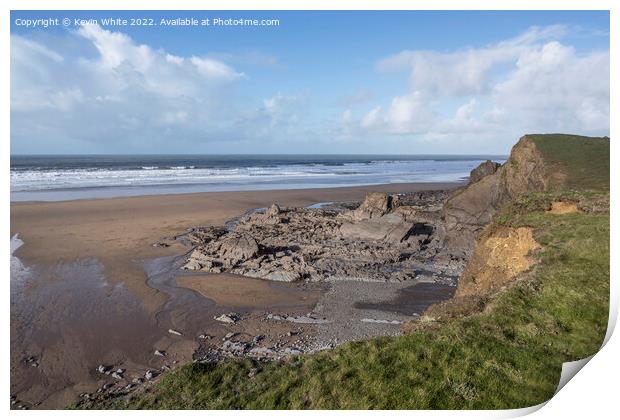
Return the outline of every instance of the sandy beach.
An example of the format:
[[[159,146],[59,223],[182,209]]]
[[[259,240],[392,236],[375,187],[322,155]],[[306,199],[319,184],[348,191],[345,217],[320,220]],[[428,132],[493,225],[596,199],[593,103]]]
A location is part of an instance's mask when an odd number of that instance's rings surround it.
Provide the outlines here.
[[[209,336],[222,336],[228,333],[256,334],[259,329],[252,312],[284,311],[301,315],[312,310],[321,291],[317,288],[223,275],[207,285],[197,276],[182,276],[177,280],[175,274],[160,267],[175,267],[175,259],[189,250],[178,241],[167,247],[154,247],[155,242],[186,232],[191,227],[221,225],[251,209],[265,207],[273,203],[288,207],[300,207],[322,202],[360,201],[370,191],[399,192],[450,189],[459,185],[446,183],[380,185],[359,187],[272,191],[220,192],[52,202],[11,203],[11,236],[18,235],[25,244],[13,253],[30,271],[30,279],[22,284],[12,284],[11,325],[11,392],[18,395],[19,399],[39,408],[57,408],[72,403],[78,394],[106,385],[107,381],[94,371],[101,362],[123,367],[127,373],[166,368],[190,360],[200,346],[195,337],[208,329]],[[241,331],[236,325],[223,325],[212,320],[216,315],[241,308],[250,314]],[[313,326],[303,326],[296,333],[310,332]],[[165,358],[154,355],[154,350],[165,351]],[[182,332],[183,336],[168,333],[169,328]],[[274,324],[271,329],[283,328]]]

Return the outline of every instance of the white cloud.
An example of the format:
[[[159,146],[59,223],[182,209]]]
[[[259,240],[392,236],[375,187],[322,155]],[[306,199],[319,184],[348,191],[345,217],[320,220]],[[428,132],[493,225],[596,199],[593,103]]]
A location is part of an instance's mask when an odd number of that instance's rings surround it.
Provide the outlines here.
[[[589,132],[593,131],[604,132],[609,130],[609,52],[596,52],[580,55],[572,47],[563,45],[558,42],[550,42],[531,49],[521,55],[514,69],[506,78],[495,85],[491,96],[496,104],[510,112],[512,118],[518,118],[535,126],[539,126],[551,131],[565,131],[572,130]]]
[[[517,36],[493,44],[448,51],[405,50],[376,62],[378,72],[402,72],[408,77],[400,89],[381,94],[381,80],[373,81],[350,96],[334,90],[332,97],[312,97],[302,79],[295,93],[287,92],[252,94],[247,87],[251,78],[234,64],[260,61],[264,71],[275,71],[270,56],[220,52],[206,55],[184,55],[143,45],[123,33],[106,30],[96,26],[86,26],[66,35],[77,48],[61,50],[58,45],[17,35],[11,35],[11,140],[16,152],[79,152],[202,151],[266,151],[302,151],[350,151],[336,143],[356,142],[360,150],[383,152],[413,150],[411,145],[422,144],[425,152],[469,153],[507,150],[517,137],[527,132],[571,132],[596,135],[609,134],[609,51],[579,51],[563,40],[569,28],[562,26],[533,28]]]
[[[422,93],[417,90],[407,95],[394,97],[387,112],[386,119],[387,128],[389,132],[397,134],[410,133],[420,133],[426,131],[432,123],[433,116]]]
[[[211,78],[218,78],[224,80],[234,80],[245,76],[244,74],[235,72],[234,69],[219,61],[207,58],[191,57],[191,63],[195,65],[200,73]]]
[[[529,132],[569,132],[598,135],[609,134],[609,51],[577,52],[572,46],[564,44],[560,40],[568,31],[568,27],[557,25],[543,28],[533,28],[516,37],[487,46],[450,52],[416,51],[406,50],[378,61],[377,68],[380,72],[409,71],[409,85],[405,87],[405,93],[393,97],[384,113],[378,104],[367,114],[359,119],[359,126],[375,136],[378,129],[387,134],[432,139],[461,144],[467,135],[484,136],[493,141],[502,138],[507,144],[520,135]],[[456,102],[460,104],[451,116],[446,112]]]
[[[488,92],[491,87],[489,73],[493,68],[501,64],[513,62],[517,59],[533,45],[540,41],[564,34],[566,30],[564,26],[553,26],[546,28],[535,27],[514,38],[481,48],[472,48],[451,52],[417,51],[407,50],[380,60],[377,65],[378,70],[385,72],[406,70],[410,72],[410,83],[413,90],[428,92],[442,95],[463,96]]]
[[[380,119],[379,115],[381,111],[381,107],[377,106],[368,112],[361,120],[361,128],[372,128],[376,127],[379,123]]]
[[[91,48],[95,55],[62,55],[42,43],[16,35],[11,35],[11,104],[13,129],[12,138],[14,144],[41,152],[58,151],[73,152],[77,151],[54,149],[54,144],[80,144],[84,149],[77,152],[92,153],[104,151],[156,150],[160,147],[174,149],[174,142],[216,142],[233,137],[238,121],[235,117],[235,84],[245,79],[245,75],[224,62],[208,57],[182,57],[138,43],[123,33],[108,31],[96,25],[86,25],[69,35],[85,46],[78,51],[87,51]],[[165,127],[177,129],[173,132]]]

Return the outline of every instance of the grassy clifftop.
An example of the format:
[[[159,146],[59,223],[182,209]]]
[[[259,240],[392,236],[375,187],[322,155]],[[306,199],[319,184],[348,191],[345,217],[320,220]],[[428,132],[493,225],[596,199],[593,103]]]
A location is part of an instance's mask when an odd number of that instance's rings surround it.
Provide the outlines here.
[[[558,171],[565,176],[563,187],[567,189],[594,189],[609,190],[610,164],[610,139],[606,137],[590,137],[562,134],[534,134],[525,136],[533,141],[545,159],[551,166],[547,172]]]
[[[599,349],[606,331],[609,303],[609,147],[603,143],[573,136],[530,136],[542,153],[566,175],[566,186],[560,191],[527,194],[502,208],[490,222],[499,228],[529,228],[540,247],[532,256],[539,262],[500,291],[475,300],[476,309],[457,316],[435,312],[410,333],[399,336],[346,344],[332,350],[279,362],[259,363],[248,360],[237,360],[217,365],[191,364],[167,374],[158,382],[128,396],[102,399],[84,404],[82,408],[169,408],[219,409],[242,408],[315,408],[338,409],[391,408],[412,409],[495,409],[517,408],[538,404],[552,397],[560,376],[562,363],[591,355]],[[552,202],[572,202],[580,211],[557,214],[548,211]]]

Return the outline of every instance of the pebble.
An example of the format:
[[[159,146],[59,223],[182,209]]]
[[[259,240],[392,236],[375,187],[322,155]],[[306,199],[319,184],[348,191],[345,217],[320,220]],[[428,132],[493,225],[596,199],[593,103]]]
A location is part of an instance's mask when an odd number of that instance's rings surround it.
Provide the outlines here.
[[[227,333],[222,340],[223,341],[229,340],[231,338],[237,335],[239,333],[233,332],[229,332],[231,333]]]
[[[165,357],[166,356],[166,352],[162,350],[155,350],[154,355],[162,357]]]
[[[226,314],[222,314],[219,316],[213,318],[219,322],[236,324],[237,322],[241,320],[241,318],[239,314],[235,313],[230,313]]]
[[[100,364],[97,369],[98,372],[104,374],[109,375],[111,371],[111,367]]]

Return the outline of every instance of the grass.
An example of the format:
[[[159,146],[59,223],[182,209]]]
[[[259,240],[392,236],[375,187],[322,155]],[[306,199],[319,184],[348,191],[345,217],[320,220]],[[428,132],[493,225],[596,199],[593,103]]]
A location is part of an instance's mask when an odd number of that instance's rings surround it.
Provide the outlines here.
[[[190,364],[166,375],[157,383],[126,398],[105,399],[95,402],[94,408],[179,409],[282,409],[287,408],[362,409],[373,408],[396,409],[505,409],[536,405],[551,398],[559,379],[562,363],[586,357],[598,351],[606,331],[609,291],[609,214],[596,203],[608,202],[608,192],[574,192],[531,194],[503,209],[495,218],[493,223],[514,226],[531,226],[534,230],[536,240],[544,247],[536,256],[541,262],[511,286],[494,297],[483,312],[445,321],[441,325],[401,336],[346,344],[333,350],[294,358],[287,361],[260,364],[247,360],[232,361],[218,365]],[[584,207],[593,211],[555,216],[544,212],[550,202],[559,199],[581,200]],[[247,377],[251,369],[259,369],[253,378]]]
[[[609,190],[610,164],[610,139],[606,137],[590,137],[562,134],[533,134],[526,136],[533,140],[547,162],[551,163],[550,168],[564,173],[567,177],[564,187],[570,190],[590,189],[599,190]]]

